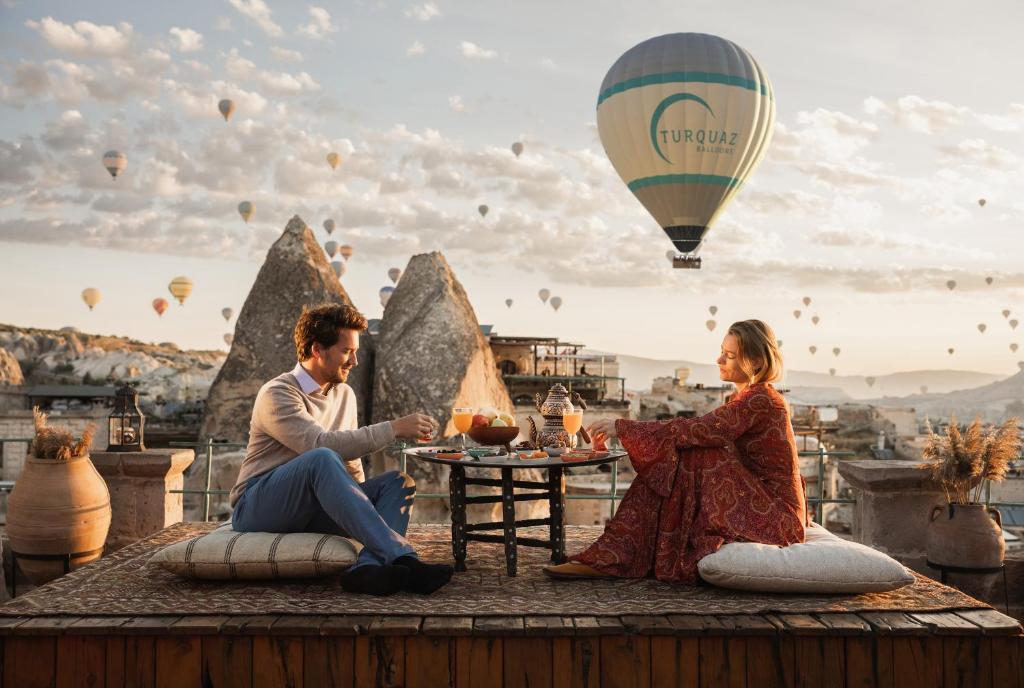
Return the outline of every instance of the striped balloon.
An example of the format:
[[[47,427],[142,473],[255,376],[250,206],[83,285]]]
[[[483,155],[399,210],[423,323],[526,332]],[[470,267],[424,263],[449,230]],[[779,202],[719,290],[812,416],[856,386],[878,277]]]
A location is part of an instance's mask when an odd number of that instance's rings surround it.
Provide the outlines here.
[[[679,252],[692,253],[699,248],[706,233],[761,160],[769,143],[775,117],[774,93],[767,76],[750,54],[730,41],[708,34],[676,33],[645,40],[622,55],[609,70],[601,86],[597,106],[597,121],[600,138],[609,158],[621,178],[668,235]]]

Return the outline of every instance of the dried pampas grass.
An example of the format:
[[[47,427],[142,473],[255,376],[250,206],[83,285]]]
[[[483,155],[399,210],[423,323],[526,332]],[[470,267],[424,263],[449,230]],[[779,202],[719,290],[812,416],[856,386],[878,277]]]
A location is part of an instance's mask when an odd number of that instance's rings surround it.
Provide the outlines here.
[[[84,430],[80,439],[76,441],[71,432],[65,428],[55,428],[47,425],[48,416],[37,407],[33,407],[33,413],[35,432],[31,448],[31,455],[36,458],[64,461],[86,455],[89,450],[96,428],[91,422]]]
[[[1021,451],[1020,424],[1017,418],[1010,418],[1001,425],[989,430],[984,429],[978,416],[963,434],[953,415],[945,436],[934,433],[929,422],[928,429],[929,436],[923,454],[926,461],[919,466],[928,472],[942,485],[948,502],[952,504],[966,504],[979,503],[987,481],[1003,481],[1010,462],[1019,456]]]

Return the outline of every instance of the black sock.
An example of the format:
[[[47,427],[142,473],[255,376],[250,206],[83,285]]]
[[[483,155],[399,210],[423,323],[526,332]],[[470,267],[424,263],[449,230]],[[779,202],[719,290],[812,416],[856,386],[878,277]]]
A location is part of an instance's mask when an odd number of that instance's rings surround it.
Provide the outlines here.
[[[452,576],[454,571],[452,566],[445,564],[431,564],[422,562],[413,555],[405,555],[394,560],[393,564],[405,568],[410,572],[406,585],[406,589],[420,594],[429,594],[448,583]]]
[[[387,565],[380,566],[374,565],[365,565],[349,571],[342,575],[340,581],[342,588],[348,592],[385,596],[393,594],[405,588],[411,575],[409,569],[403,566]]]

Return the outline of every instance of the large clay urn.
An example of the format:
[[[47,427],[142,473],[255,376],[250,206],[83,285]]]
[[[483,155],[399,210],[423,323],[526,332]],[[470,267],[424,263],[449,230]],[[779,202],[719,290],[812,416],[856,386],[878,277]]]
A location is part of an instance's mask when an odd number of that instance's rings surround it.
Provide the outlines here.
[[[20,569],[37,586],[65,574],[65,561],[61,555],[71,554],[70,569],[77,568],[100,557],[111,521],[110,497],[106,484],[87,455],[65,460],[42,459],[29,456],[8,500],[7,519],[7,532]],[[21,555],[49,555],[47,559],[28,558]]]
[[[980,504],[950,504],[946,506],[936,506],[932,511],[926,533],[926,552],[928,562],[944,566],[973,569],[998,569],[1004,562],[1005,542],[1002,534],[1000,513],[996,509]]]

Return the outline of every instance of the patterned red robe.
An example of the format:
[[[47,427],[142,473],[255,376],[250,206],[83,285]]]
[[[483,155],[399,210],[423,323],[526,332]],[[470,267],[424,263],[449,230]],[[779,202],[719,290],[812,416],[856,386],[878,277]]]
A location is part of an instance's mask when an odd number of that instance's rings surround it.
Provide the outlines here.
[[[750,385],[724,405],[701,417],[649,422],[617,420],[616,431],[637,473],[614,517],[608,523],[603,534],[588,549],[570,558],[608,574],[623,577],[655,576],[658,580],[693,585],[698,581],[697,561],[729,542],[748,541],[782,546],[803,542],[806,519],[805,499],[788,408],[782,396],[768,383]]]

